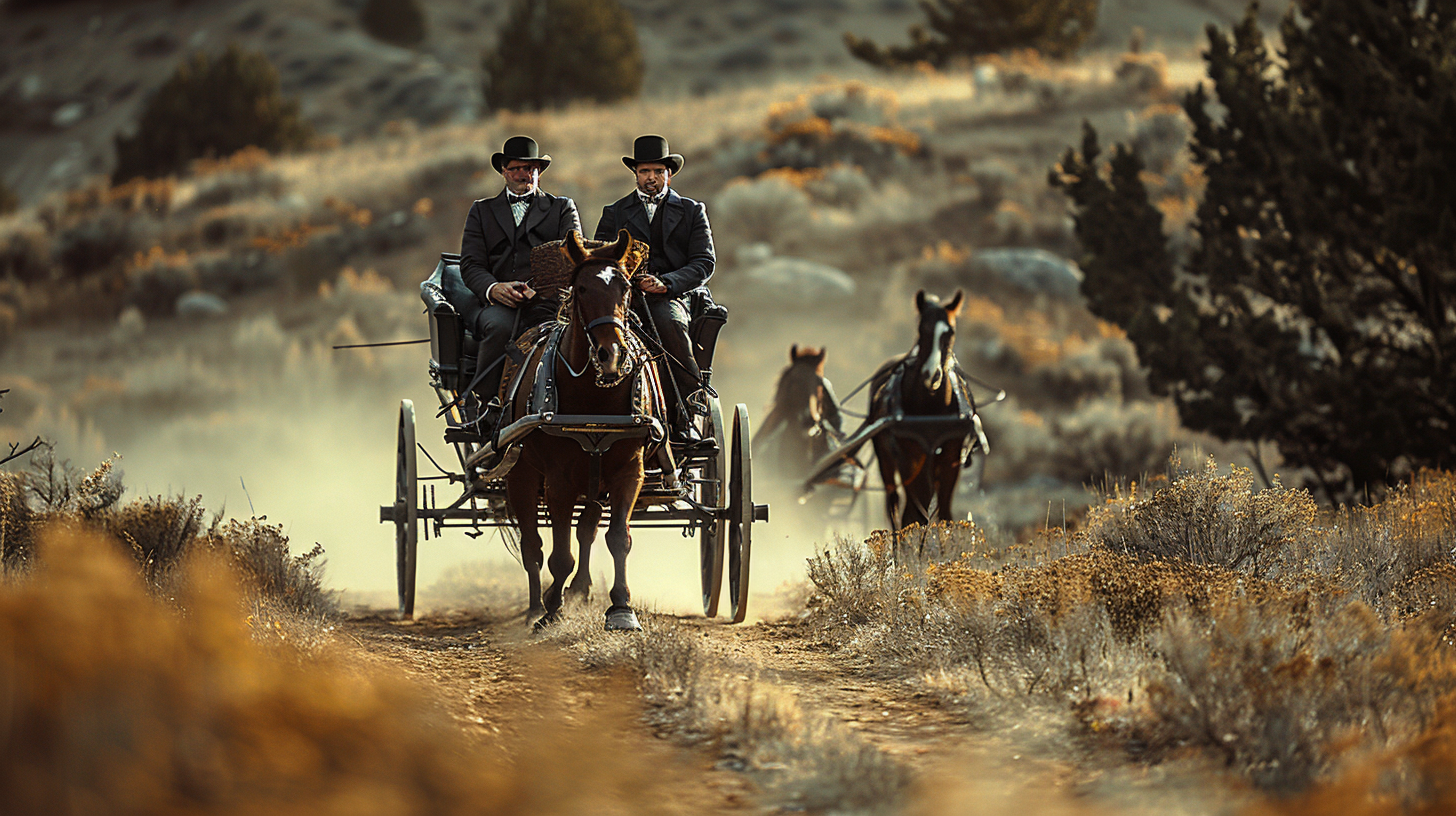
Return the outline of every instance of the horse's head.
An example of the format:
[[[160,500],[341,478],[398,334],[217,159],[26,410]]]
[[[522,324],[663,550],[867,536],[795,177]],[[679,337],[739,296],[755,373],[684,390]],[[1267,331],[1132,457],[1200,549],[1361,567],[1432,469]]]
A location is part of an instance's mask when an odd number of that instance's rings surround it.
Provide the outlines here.
[[[572,317],[586,336],[591,364],[596,370],[597,385],[608,387],[618,384],[632,372],[633,357],[627,353],[626,320],[631,291],[630,283],[620,268],[621,261],[628,253],[633,241],[626,230],[620,230],[617,242],[589,251],[585,249],[577,232],[570,232],[564,244],[564,250],[574,265],[571,281]]]
[[[956,319],[963,300],[963,294],[959,289],[948,303],[942,304],[939,299],[920,290],[916,293],[915,301],[919,316],[918,339],[918,351],[915,361],[915,368],[925,387],[932,392],[937,391],[949,380],[948,371],[952,363]]]
[[[775,402],[790,411],[802,430],[813,436],[819,431],[824,412],[825,397],[823,379],[824,364],[828,349],[801,348],[794,344],[790,350],[790,365],[783,373],[779,381]]]

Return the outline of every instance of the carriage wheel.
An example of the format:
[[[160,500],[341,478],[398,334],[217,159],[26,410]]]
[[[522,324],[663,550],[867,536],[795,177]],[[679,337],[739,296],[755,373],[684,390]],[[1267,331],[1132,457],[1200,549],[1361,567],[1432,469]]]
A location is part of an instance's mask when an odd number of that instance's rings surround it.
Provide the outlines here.
[[[725,437],[725,427],[720,400],[716,397],[709,397],[707,423],[711,426],[703,430],[711,432],[718,449],[718,454],[704,463],[698,500],[703,506],[717,509],[726,507],[728,498],[728,450]],[[718,518],[706,522],[700,526],[700,566],[704,614],[711,618],[717,615],[722,583],[727,523],[726,519]]]
[[[729,584],[732,607],[732,622],[737,623],[746,619],[748,600],[751,545],[751,529],[754,518],[752,497],[750,443],[751,435],[747,406],[740,403],[735,407],[732,432],[729,480],[730,492],[727,547]]]
[[[398,595],[400,616],[406,618],[412,617],[415,592],[418,529],[416,444],[414,407],[411,400],[406,399],[401,402],[398,429],[395,510]]]

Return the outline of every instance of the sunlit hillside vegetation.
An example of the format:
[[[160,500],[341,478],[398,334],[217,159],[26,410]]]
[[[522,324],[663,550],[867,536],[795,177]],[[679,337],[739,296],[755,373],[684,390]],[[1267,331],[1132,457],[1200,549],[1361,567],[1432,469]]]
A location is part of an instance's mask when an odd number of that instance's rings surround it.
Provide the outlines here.
[[[1285,796],[1298,793],[1315,813],[1339,801],[1384,802],[1370,812],[1448,808],[1449,737],[1456,672],[1450,641],[1456,606],[1456,476],[1427,471],[1374,507],[1321,511],[1306,491],[1278,486],[1256,492],[1247,470],[1218,468],[1210,459],[1202,468],[1182,469],[1105,496],[1076,530],[1050,529],[1029,543],[999,542],[971,523],[907,529],[898,539],[884,533],[827,548],[811,565],[813,619],[838,646],[874,657],[924,688],[991,721],[1029,708],[1060,711],[1074,737],[1154,766],[1196,749],[1263,790]]]

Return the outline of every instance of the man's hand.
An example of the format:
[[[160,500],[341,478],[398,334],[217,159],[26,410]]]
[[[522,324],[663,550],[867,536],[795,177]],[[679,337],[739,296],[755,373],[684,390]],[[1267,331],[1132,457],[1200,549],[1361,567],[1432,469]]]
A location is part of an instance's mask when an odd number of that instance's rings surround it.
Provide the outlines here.
[[[666,286],[656,277],[649,275],[643,275],[636,278],[638,287],[643,291],[652,294],[665,294],[668,290]]]
[[[489,293],[490,299],[506,306],[514,308],[519,306],[526,301],[534,297],[537,293],[525,281],[509,281],[498,283],[492,287]]]

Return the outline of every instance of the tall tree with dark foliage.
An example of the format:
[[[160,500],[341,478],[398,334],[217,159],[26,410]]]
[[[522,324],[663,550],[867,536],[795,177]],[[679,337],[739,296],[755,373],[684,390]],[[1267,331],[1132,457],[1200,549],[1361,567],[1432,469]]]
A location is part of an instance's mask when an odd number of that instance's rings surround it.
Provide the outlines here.
[[[115,135],[117,162],[112,181],[120,183],[139,176],[156,177],[183,171],[194,159],[225,157],[251,145],[274,153],[305,147],[312,138],[311,128],[300,118],[298,101],[282,96],[278,73],[266,56],[231,46],[215,57],[199,52],[182,61],[164,84],[146,100],[134,135]]]
[[[1029,48],[1049,57],[1062,58],[1071,56],[1091,34],[1097,20],[1099,0],[919,0],[930,30],[921,24],[909,28],[910,44],[883,47],[870,40],[846,32],[844,38],[851,55],[881,68],[927,63],[938,67],[957,59]]]
[[[487,103],[494,109],[537,109],[560,105],[578,99],[608,102],[636,96],[640,92],[645,69],[635,23],[630,13],[616,0],[514,0],[495,47],[485,54],[481,63],[486,75],[484,90]]]
[[[1094,312],[1126,328],[1159,391],[1173,396],[1185,424],[1229,440],[1273,441],[1288,462],[1308,469],[1330,500],[1354,498],[1404,477],[1420,466],[1456,466],[1456,114],[1456,0],[1298,0],[1282,23],[1283,60],[1272,59],[1252,10],[1230,33],[1210,26],[1206,84],[1186,96],[1183,107],[1194,124],[1190,152],[1208,180],[1194,226],[1199,241],[1183,269],[1175,271],[1157,211],[1149,202],[1136,153],[1118,147],[1106,175],[1100,166],[1095,132],[1089,127],[1080,154],[1070,149],[1050,179],[1073,199],[1083,249],[1084,291]]]

